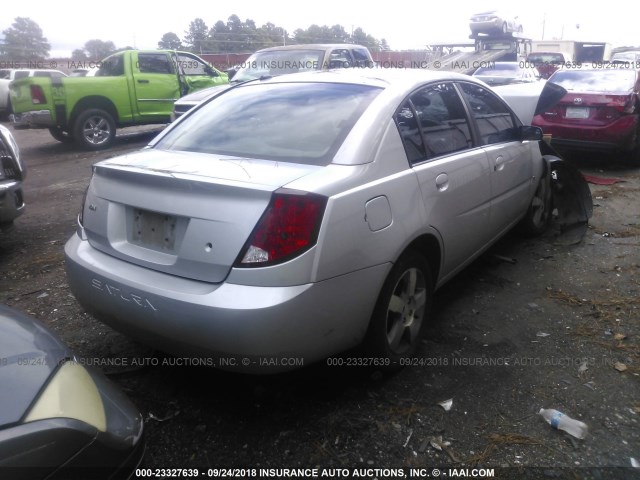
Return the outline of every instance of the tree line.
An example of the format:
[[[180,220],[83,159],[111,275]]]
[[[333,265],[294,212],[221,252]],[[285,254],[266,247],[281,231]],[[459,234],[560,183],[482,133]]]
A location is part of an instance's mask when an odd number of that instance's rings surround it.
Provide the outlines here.
[[[202,18],[197,18],[190,22],[188,29],[181,38],[174,32],[166,32],[158,42],[159,49],[185,50],[200,54],[205,53],[249,53],[264,48],[281,45],[316,43],[350,43],[364,45],[372,51],[390,50],[385,38],[379,40],[358,27],[348,31],[341,25],[325,26],[312,25],[306,29],[300,28],[290,32],[269,22],[259,27],[250,18],[243,21],[235,14],[230,16],[226,22],[219,20],[209,28]],[[4,40],[0,42],[0,55],[17,60],[41,60],[49,57],[51,46],[38,24],[30,18],[16,17],[10,28],[3,30]],[[75,49],[71,56],[73,60],[99,60],[117,51],[132,48],[131,46],[119,48],[111,41],[93,39],[86,42],[82,48]]]
[[[363,31],[360,27],[353,29],[349,33],[342,25],[326,26],[312,25],[306,29],[297,29],[290,34],[283,28],[269,22],[258,28],[251,18],[243,21],[236,15],[231,15],[226,23],[219,19],[210,29],[202,18],[197,18],[190,22],[189,27],[182,39],[174,32],[168,32],[164,34],[158,44],[158,48],[169,49],[182,49],[189,50],[195,53],[249,53],[264,48],[281,45],[317,43],[350,43],[363,45],[373,51],[390,50],[385,38],[379,40]]]

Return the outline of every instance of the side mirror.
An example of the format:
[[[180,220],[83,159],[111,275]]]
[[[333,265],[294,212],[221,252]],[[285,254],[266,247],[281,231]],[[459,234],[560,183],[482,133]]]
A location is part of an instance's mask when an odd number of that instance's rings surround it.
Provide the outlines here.
[[[540,127],[532,126],[519,126],[519,133],[520,141],[541,141],[543,138],[543,132]]]

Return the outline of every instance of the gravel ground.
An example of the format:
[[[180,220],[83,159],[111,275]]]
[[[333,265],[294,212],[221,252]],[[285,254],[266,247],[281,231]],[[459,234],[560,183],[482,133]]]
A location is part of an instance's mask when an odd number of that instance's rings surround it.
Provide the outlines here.
[[[440,476],[472,476],[472,469],[494,469],[496,478],[633,478],[640,470],[631,468],[633,458],[640,460],[640,280],[640,169],[615,163],[615,158],[576,158],[572,161],[586,174],[623,180],[610,186],[591,185],[595,211],[585,238],[576,245],[560,245],[553,231],[533,240],[510,234],[437,293],[429,334],[414,364],[393,375],[366,368],[316,364],[288,374],[261,377],[226,373],[209,368],[191,366],[131,341],[85,314],[70,293],[64,273],[63,244],[75,231],[75,218],[94,162],[144,146],[157,130],[139,129],[119,139],[115,149],[92,154],[55,142],[46,131],[14,131],[28,169],[25,191],[28,212],[16,221],[15,228],[0,238],[0,301],[30,313],[50,326],[87,362],[99,366],[126,391],[145,416],[147,432],[146,468],[256,469],[315,468],[348,469],[326,473],[383,478],[400,475],[434,477],[433,468],[442,468]],[[537,413],[541,407],[555,408],[588,424],[590,433],[583,441],[551,428]],[[452,400],[448,411],[439,403]],[[349,353],[332,363],[348,361]],[[425,470],[383,471],[400,468]]]

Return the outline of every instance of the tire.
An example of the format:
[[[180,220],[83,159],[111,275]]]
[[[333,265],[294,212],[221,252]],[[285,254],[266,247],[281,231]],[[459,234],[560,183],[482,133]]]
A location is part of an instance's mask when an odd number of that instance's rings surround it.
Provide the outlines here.
[[[548,228],[553,207],[550,179],[545,168],[545,172],[539,182],[527,212],[520,225],[522,231],[525,235],[532,236],[536,236],[545,232]]]
[[[49,128],[49,132],[54,139],[60,142],[68,144],[74,142],[74,137],[68,133],[68,132],[56,127],[52,127],[54,128]]]
[[[425,258],[419,253],[409,250],[402,255],[390,272],[380,292],[363,346],[366,353],[375,358],[383,359],[389,364],[382,369],[392,371],[401,368],[404,364],[403,360],[409,359],[417,350],[423,338],[432,303],[433,291],[433,282],[429,265]]]
[[[99,109],[88,109],[79,114],[74,123],[73,136],[77,144],[85,149],[92,150],[98,150],[107,148],[111,146],[115,138],[116,127],[112,116],[106,111]]]

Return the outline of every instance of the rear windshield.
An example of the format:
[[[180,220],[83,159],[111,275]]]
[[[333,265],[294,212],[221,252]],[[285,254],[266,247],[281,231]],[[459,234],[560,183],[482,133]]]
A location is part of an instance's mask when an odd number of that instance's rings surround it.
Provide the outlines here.
[[[288,50],[260,52],[250,57],[242,66],[233,78],[234,82],[239,82],[256,79],[265,76],[275,76],[285,74],[322,69],[324,51],[320,50]]]
[[[527,61],[536,65],[541,64],[559,64],[564,63],[564,58],[562,54],[548,53],[541,53],[539,54],[531,54],[527,57]]]
[[[559,71],[550,77],[549,81],[561,86],[569,91],[586,92],[629,92],[633,90],[636,79],[636,74],[635,70],[611,70],[600,69],[596,70],[567,70]]]
[[[328,83],[277,83],[273,84],[247,84],[229,90],[214,99],[185,119],[157,143],[156,148],[168,150],[199,152],[248,158],[255,158],[318,165],[329,164],[340,146],[362,113],[382,89],[369,86]]]

